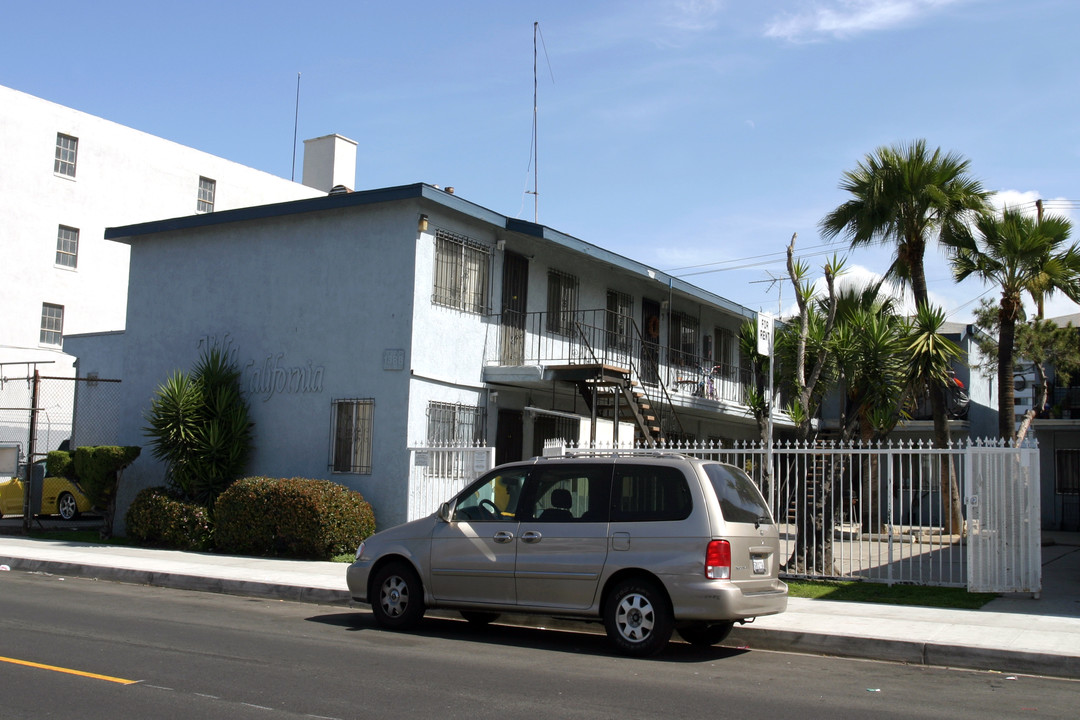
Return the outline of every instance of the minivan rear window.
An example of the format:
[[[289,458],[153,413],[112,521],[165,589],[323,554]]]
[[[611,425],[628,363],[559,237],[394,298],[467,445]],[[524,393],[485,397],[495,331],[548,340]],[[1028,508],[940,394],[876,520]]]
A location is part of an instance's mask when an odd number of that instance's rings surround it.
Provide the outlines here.
[[[714,463],[707,463],[703,466],[716,494],[725,521],[741,523],[773,523],[770,511],[761,494],[748,475],[737,467]]]
[[[624,522],[677,521],[689,517],[692,507],[692,500],[685,476],[679,468],[654,465],[626,465],[616,464],[613,490],[611,522]]]

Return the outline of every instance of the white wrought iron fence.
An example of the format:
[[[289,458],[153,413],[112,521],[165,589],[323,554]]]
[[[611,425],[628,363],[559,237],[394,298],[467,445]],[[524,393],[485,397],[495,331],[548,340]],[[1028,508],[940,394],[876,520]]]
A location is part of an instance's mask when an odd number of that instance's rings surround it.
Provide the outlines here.
[[[473,480],[494,467],[495,448],[478,445],[452,446],[422,446],[410,447],[410,475],[407,519],[412,520],[427,516],[436,511],[440,504],[450,498]]]
[[[969,577],[968,589],[973,592],[1026,592],[1038,596],[1041,591],[1040,471],[1038,451],[1019,453],[1008,447],[986,447],[972,457],[967,464],[966,483],[966,504],[968,512],[969,542],[968,547]]]
[[[762,444],[750,442],[729,447],[706,443],[676,443],[656,448],[634,450],[553,446],[545,449],[545,456],[569,452],[680,453],[715,459],[741,467],[754,479],[771,506],[780,531],[785,577],[871,580],[876,582],[955,586],[997,592],[1039,592],[1040,552],[1038,489],[1038,451],[1035,445],[1016,448],[992,441],[957,444],[947,449],[932,448],[926,443],[891,443],[860,446],[811,443],[777,443],[771,452],[772,472],[768,470],[770,454]]]

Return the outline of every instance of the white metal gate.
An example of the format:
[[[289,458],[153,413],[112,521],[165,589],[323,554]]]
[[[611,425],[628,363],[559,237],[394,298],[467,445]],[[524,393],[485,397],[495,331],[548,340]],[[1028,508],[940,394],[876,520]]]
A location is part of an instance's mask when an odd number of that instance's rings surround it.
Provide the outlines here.
[[[1040,476],[1038,448],[981,447],[970,448],[965,480],[968,532],[968,591],[973,592],[1017,592],[1032,593],[1037,597],[1041,590]]]
[[[495,447],[444,447],[410,447],[410,471],[407,521],[427,516],[436,511],[440,504],[449,499],[473,480],[494,467]]]

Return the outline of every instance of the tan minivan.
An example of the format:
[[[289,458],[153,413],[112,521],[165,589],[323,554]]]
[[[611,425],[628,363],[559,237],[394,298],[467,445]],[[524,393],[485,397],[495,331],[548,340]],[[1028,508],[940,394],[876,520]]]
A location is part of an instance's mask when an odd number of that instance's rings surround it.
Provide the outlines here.
[[[735,623],[786,610],[787,586],[777,578],[780,563],[778,530],[759,490],[742,470],[726,464],[673,454],[621,455],[544,458],[499,466],[475,481],[431,516],[375,534],[361,544],[346,576],[353,599],[371,604],[376,622],[383,627],[402,630],[416,626],[428,608],[456,608],[467,621],[490,623],[502,613],[527,613],[602,621],[610,639],[622,653],[639,656],[653,655],[666,645],[674,629],[689,643],[708,646],[723,641]]]

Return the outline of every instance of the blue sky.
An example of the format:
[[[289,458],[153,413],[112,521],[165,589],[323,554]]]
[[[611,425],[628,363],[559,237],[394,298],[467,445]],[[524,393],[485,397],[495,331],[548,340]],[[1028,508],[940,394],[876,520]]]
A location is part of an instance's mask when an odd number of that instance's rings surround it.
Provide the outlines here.
[[[458,195],[501,213],[532,221],[533,21],[540,22],[539,89],[539,222],[667,271],[754,309],[776,310],[779,296],[767,281],[783,273],[783,250],[797,231],[797,250],[819,272],[824,251],[847,254],[852,278],[885,270],[891,256],[881,249],[850,252],[841,244],[822,249],[816,223],[846,198],[837,188],[842,173],[878,146],[917,139],[970,158],[974,175],[1011,205],[1044,197],[1048,208],[1080,222],[1079,46],[1080,2],[1071,0],[691,0],[403,2],[289,3],[276,0],[167,3],[58,1],[7,4],[0,27],[0,84],[20,90],[282,176],[291,176],[297,72],[301,73],[299,139],[336,132],[358,141],[357,188],[421,182],[455,186]],[[985,287],[974,281],[954,286],[943,255],[931,250],[926,259],[931,296],[963,322]],[[1048,308],[1051,315],[1080,310],[1061,297]]]

